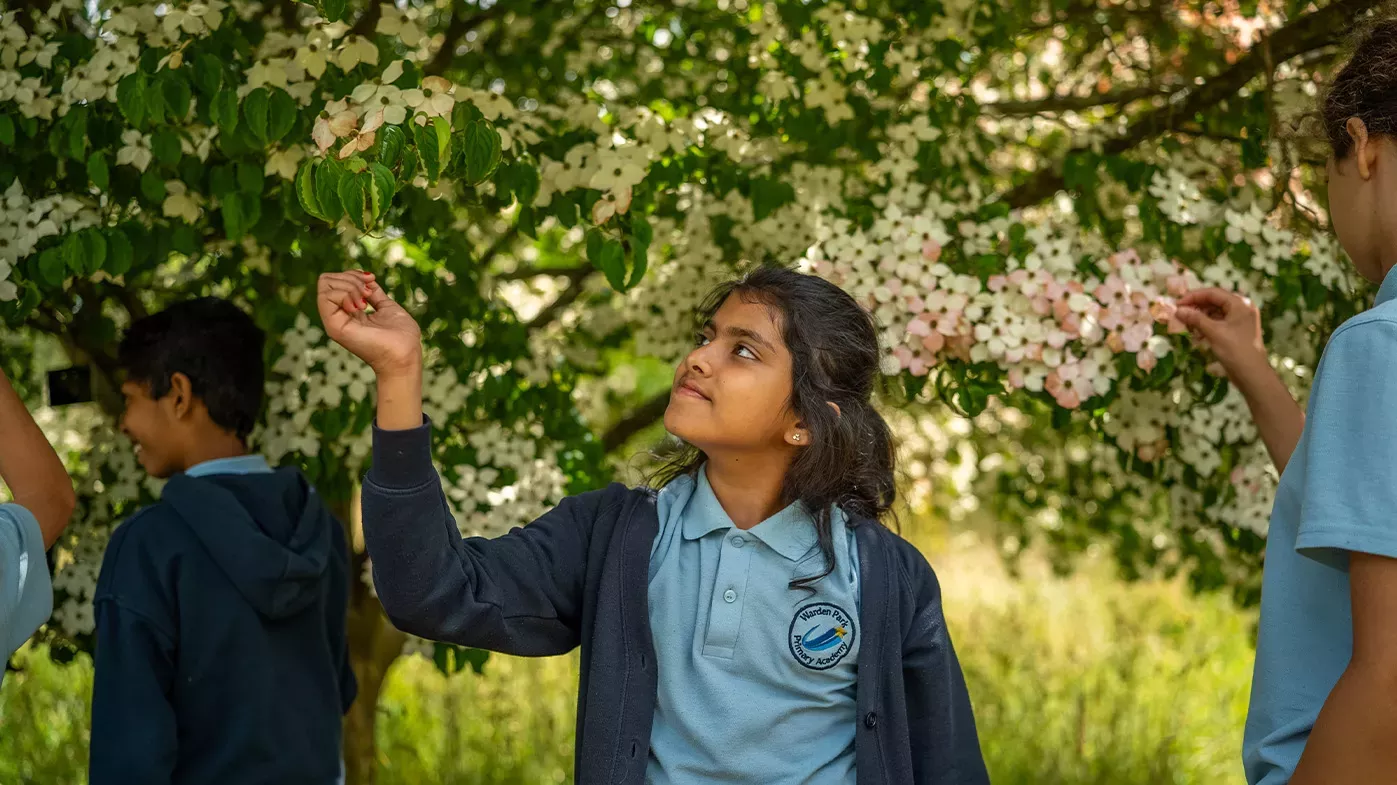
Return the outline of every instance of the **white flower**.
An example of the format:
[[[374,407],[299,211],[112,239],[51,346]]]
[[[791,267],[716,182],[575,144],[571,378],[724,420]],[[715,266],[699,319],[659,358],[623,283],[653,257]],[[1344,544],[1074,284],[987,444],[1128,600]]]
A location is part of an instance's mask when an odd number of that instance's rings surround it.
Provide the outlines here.
[[[308,74],[318,80],[324,73],[328,60],[329,51],[331,44],[329,37],[323,32],[318,30],[312,32],[307,38],[306,45],[298,49],[295,60],[296,64],[305,69]]]
[[[414,21],[408,19],[405,14],[393,5],[385,4],[381,6],[382,14],[375,31],[399,39],[406,47],[416,47],[422,40],[424,36],[421,30]]]
[[[336,53],[334,62],[344,71],[349,71],[361,63],[372,65],[377,65],[379,58],[378,48],[367,38],[360,36],[350,36]],[[307,65],[307,71],[311,70]]]
[[[199,205],[198,195],[187,192],[187,188],[184,182],[180,180],[168,180],[166,184],[167,195],[162,207],[162,213],[167,217],[179,218],[190,224],[196,223],[201,211]]]
[[[605,191],[628,188],[638,184],[645,177],[645,168],[634,162],[615,154],[603,154],[597,162],[596,170],[588,182],[588,188]]]
[[[263,173],[267,175],[275,174],[287,180],[294,180],[299,163],[304,157],[304,151],[300,146],[277,151],[269,155]]]
[[[130,164],[143,173],[146,170],[152,159],[149,135],[142,135],[137,129],[128,129],[122,133],[123,147],[117,151],[116,164],[121,165]]]
[[[381,85],[363,84],[354,90],[351,96],[355,103],[360,105],[365,115],[371,117],[377,116],[379,124],[397,125],[403,123],[408,116],[408,106],[403,96],[403,91],[389,84]]]
[[[430,76],[423,79],[421,88],[414,88],[402,91],[403,100],[407,105],[432,117],[449,115],[455,104],[455,98],[451,95],[452,83],[442,77]]]

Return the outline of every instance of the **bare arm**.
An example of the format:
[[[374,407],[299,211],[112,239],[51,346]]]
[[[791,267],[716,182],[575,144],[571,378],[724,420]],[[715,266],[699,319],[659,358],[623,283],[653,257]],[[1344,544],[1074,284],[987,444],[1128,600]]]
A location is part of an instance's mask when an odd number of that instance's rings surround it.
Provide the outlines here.
[[[4,374],[0,371],[0,478],[8,487],[15,501],[30,511],[38,522],[47,548],[53,545],[67,524],[76,504],[76,497],[66,469]]]
[[[1192,291],[1179,300],[1178,318],[1213,350],[1229,379],[1244,396],[1262,439],[1278,471],[1283,471],[1300,438],[1305,420],[1304,412],[1269,363],[1262,337],[1259,311],[1251,303],[1234,293],[1218,289]]]
[[[1397,626],[1391,622],[1397,614],[1397,560],[1353,551],[1349,556],[1349,566],[1354,639],[1352,660],[1325,702],[1310,735],[1290,785],[1317,785],[1389,782],[1397,768]]]
[[[369,272],[324,273],[319,280],[318,306],[328,336],[374,368],[377,379],[377,425],[381,430],[390,431],[414,429],[423,425],[422,396],[422,356],[420,330],[410,314],[386,295]]]

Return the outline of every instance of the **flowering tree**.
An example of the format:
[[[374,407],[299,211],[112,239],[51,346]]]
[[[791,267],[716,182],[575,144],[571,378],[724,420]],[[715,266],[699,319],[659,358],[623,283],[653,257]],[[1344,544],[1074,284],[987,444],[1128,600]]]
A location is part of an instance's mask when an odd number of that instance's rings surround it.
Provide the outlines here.
[[[176,298],[211,293],[239,300],[270,334],[267,417],[253,439],[269,459],[301,465],[353,530],[373,408],[367,369],[324,340],[313,320],[314,279],[323,271],[366,266],[420,319],[427,348],[426,410],[438,425],[437,458],[463,532],[490,534],[528,521],[566,494],[597,486],[665,408],[665,369],[687,349],[692,308],[711,285],[759,262],[794,263],[845,286],[883,323],[893,416],[909,454],[913,504],[958,506],[929,483],[948,476],[1007,516],[1014,543],[1042,537],[1066,550],[1105,536],[1129,566],[1164,563],[1190,570],[1202,585],[1252,586],[1272,480],[1243,405],[1173,320],[1173,298],[1200,283],[1241,290],[1263,306],[1277,365],[1299,393],[1327,331],[1363,303],[1324,225],[1307,136],[1292,132],[1339,56],[1335,43],[1375,1],[1304,4],[944,0],[857,5],[791,0],[368,2],[52,3],[6,12],[0,31],[0,317],[15,331],[10,356],[30,357],[53,346],[96,368],[101,407],[43,414],[82,483],[82,510],[57,552],[55,635],[82,646],[92,626],[90,595],[109,528],[158,493],[113,431],[113,342],[121,326]],[[346,725],[350,781],[372,779],[374,707],[380,682],[406,641],[386,623],[366,578],[352,596],[350,643],[362,694]],[[472,662],[470,653],[439,646],[430,650],[445,669]],[[977,427],[945,420],[947,406]],[[355,566],[368,576],[360,537]]]

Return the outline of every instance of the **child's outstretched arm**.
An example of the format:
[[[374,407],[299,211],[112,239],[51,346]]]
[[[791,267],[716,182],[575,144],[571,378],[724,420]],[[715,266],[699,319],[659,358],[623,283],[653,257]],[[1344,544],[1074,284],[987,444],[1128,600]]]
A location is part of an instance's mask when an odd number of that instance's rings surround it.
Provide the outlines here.
[[[27,509],[39,524],[45,548],[51,547],[66,526],[76,504],[76,498],[71,481],[60,459],[30,415],[4,373],[0,371],[0,477],[9,488],[15,502]]]
[[[1177,315],[1180,321],[1210,346],[1231,381],[1244,396],[1260,434],[1278,472],[1283,472],[1298,443],[1305,423],[1305,414],[1270,364],[1263,341],[1259,309],[1238,294],[1220,289],[1213,288],[1191,291],[1179,299]]]
[[[592,493],[568,499],[533,524],[496,539],[461,538],[431,459],[431,424],[422,416],[420,331],[409,314],[384,294],[369,274],[353,272],[322,275],[317,303],[328,335],[374,367],[378,381],[378,422],[374,430],[373,463],[363,487],[363,527],[378,596],[391,621],[400,629],[421,637],[520,655],[546,655],[567,652],[579,643],[584,573],[592,524],[602,512],[604,493]]]

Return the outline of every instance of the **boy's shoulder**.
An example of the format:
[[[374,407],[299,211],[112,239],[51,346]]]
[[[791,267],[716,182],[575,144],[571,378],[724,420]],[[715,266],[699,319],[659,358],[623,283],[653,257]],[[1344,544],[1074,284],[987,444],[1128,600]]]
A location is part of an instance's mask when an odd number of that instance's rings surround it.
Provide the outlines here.
[[[1377,327],[1391,333],[1395,345],[1397,345],[1397,298],[1380,303],[1347,319],[1336,328],[1330,339],[1330,343],[1334,343],[1336,338],[1356,330],[1361,330],[1366,333],[1373,332],[1373,328]]]
[[[129,569],[140,569],[162,559],[164,555],[176,549],[182,538],[181,533],[184,529],[170,505],[163,501],[157,501],[140,509],[116,526],[108,542],[102,562],[102,575],[114,578],[129,565]]]

